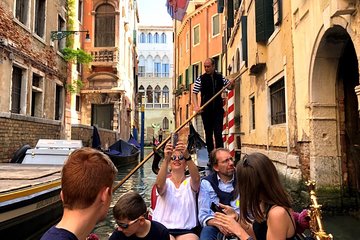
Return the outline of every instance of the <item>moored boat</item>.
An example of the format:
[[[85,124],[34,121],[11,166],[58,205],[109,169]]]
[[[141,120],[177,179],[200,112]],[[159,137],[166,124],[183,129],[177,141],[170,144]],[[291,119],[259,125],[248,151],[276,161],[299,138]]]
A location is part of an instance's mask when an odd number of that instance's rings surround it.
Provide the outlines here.
[[[121,139],[116,142],[110,146],[108,150],[104,151],[104,153],[108,155],[113,162],[116,167],[123,167],[129,165],[134,165],[138,164],[139,160],[139,156],[140,150],[134,145]]]
[[[61,185],[61,170],[64,162],[69,154],[76,149],[82,147],[82,142],[77,140],[39,140],[35,148],[27,150],[25,156],[20,156],[18,163],[6,163],[0,164],[0,232],[5,236],[11,236],[11,239],[36,239],[45,231],[55,223],[60,220],[63,210],[60,197]]]

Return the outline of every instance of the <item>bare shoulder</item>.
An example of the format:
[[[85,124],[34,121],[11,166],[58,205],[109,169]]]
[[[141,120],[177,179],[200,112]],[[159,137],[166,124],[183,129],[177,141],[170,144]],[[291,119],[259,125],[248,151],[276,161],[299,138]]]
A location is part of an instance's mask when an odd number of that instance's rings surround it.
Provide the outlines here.
[[[286,219],[289,219],[289,214],[287,210],[283,207],[279,206],[273,206],[268,213],[268,220],[271,221],[282,221]]]

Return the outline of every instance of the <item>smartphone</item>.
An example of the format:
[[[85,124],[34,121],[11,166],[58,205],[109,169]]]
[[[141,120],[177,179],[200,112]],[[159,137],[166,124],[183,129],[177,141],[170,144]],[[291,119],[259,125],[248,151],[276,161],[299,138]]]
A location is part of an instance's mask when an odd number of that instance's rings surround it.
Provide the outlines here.
[[[172,133],[171,140],[171,141],[173,148],[175,148],[178,142],[178,133]]]
[[[222,209],[216,204],[213,202],[211,203],[211,207],[210,207],[213,212],[216,213],[214,212],[219,212],[224,213]]]

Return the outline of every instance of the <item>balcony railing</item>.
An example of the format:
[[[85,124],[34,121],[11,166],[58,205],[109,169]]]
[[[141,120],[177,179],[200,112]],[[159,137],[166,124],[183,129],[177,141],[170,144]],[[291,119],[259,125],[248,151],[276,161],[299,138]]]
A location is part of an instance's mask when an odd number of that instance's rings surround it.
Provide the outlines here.
[[[93,48],[90,52],[93,58],[93,62],[100,63],[109,62],[110,63],[118,62],[119,58],[119,51],[115,48]]]

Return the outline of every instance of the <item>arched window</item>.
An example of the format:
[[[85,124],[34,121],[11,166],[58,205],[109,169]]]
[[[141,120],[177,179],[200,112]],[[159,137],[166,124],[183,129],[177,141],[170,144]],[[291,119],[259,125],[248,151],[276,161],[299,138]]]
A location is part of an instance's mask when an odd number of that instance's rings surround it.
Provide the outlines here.
[[[115,10],[113,6],[105,3],[106,4],[102,4],[96,9],[95,18],[95,40],[94,38],[95,43],[95,47],[108,47],[115,46]]]
[[[165,85],[162,90],[162,107],[164,108],[168,108],[170,107],[169,102],[169,88]]]
[[[145,104],[145,90],[143,86],[141,85],[139,88],[138,94],[139,98],[138,96],[138,102],[142,104]]]
[[[165,130],[169,129],[169,121],[167,117],[164,117],[162,122],[163,128],[163,129],[167,129]]]
[[[169,58],[165,55],[162,60],[162,77],[169,77]]]
[[[236,71],[237,73],[240,69],[240,53],[238,48],[236,51]]]
[[[139,43],[146,43],[146,37],[145,33],[142,32],[140,35],[139,41],[141,42]]]
[[[154,60],[154,71],[155,77],[161,77],[161,60],[159,56],[157,55]]]
[[[166,43],[166,35],[167,34],[163,33],[161,35],[161,43]]]
[[[146,102],[147,103],[146,106],[148,108],[152,108],[153,106],[153,90],[151,86],[150,85],[147,87],[146,94],[147,99]]]
[[[161,89],[158,85],[155,87],[154,96],[154,107],[156,108],[160,108],[161,106],[160,101],[161,93]]]
[[[139,57],[138,72],[138,76],[141,77],[145,77],[145,59],[143,55],[140,55]]]
[[[154,43],[159,43],[159,34],[156,32],[154,36]]]
[[[148,55],[146,59],[146,76],[149,77],[153,77],[154,61],[152,56],[150,55]]]
[[[152,34],[150,33],[148,33],[148,41],[146,42],[150,43],[154,42],[152,40]]]

